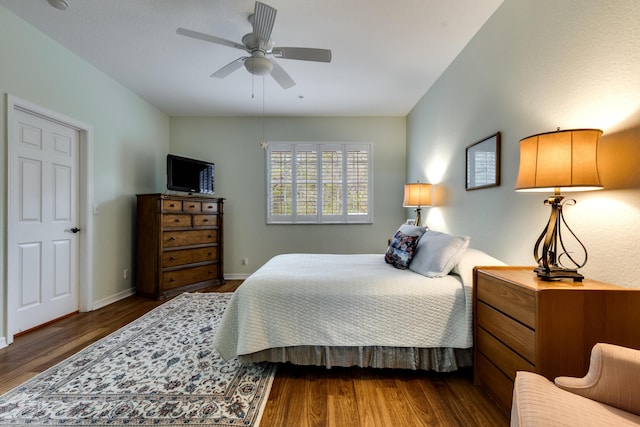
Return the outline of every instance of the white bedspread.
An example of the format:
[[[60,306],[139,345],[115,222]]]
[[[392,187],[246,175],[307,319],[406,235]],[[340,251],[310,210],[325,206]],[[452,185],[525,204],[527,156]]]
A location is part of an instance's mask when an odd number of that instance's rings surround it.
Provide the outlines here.
[[[442,347],[467,348],[472,346],[471,286],[464,286],[459,276],[453,275],[435,279],[422,276],[409,270],[398,270],[385,263],[383,254],[340,255],[322,254],[287,254],[274,257],[243,282],[231,298],[215,337],[214,345],[225,359],[270,348],[304,345],[332,346]]]

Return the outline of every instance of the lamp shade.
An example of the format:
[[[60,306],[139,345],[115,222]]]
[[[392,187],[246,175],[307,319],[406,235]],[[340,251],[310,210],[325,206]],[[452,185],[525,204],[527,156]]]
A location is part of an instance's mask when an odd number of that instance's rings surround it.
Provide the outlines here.
[[[432,206],[432,184],[418,183],[405,184],[404,189],[404,196],[403,207],[411,207]]]
[[[544,133],[527,137],[520,141],[520,160],[518,176],[515,187],[515,191],[586,191],[602,189],[597,168],[597,148],[602,131],[597,129],[575,129]]]

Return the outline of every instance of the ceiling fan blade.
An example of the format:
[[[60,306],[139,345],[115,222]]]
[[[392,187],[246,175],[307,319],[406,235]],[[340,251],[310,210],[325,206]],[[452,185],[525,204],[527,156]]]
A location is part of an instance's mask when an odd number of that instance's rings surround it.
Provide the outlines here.
[[[177,34],[184,36],[218,44],[235,48],[243,50],[248,52],[245,46],[239,43],[228,40],[207,34],[195,31],[182,28],[178,28],[176,31]]]
[[[295,85],[295,83],[293,80],[279,64],[274,61],[270,61],[274,64],[270,74],[274,79],[283,89],[287,89]]]
[[[226,65],[217,71],[212,74],[211,77],[222,78],[227,76],[241,67],[244,63],[247,57],[241,57],[237,59]]]
[[[260,41],[267,41],[270,39],[276,16],[277,10],[274,8],[263,3],[256,1],[253,17],[253,33]]]
[[[308,48],[290,47],[274,47],[271,52],[274,55],[279,58],[324,62],[331,62],[332,55],[331,50],[325,49]]]

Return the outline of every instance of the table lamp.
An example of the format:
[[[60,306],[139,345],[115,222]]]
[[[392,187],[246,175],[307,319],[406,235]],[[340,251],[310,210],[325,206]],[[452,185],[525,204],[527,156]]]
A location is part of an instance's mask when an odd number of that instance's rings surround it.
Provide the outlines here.
[[[432,184],[420,183],[419,181],[416,183],[405,184],[404,189],[404,194],[403,207],[416,207],[415,210],[417,213],[414,225],[419,226],[423,226],[421,216],[421,206],[432,206]]]
[[[600,182],[597,167],[597,148],[602,131],[597,129],[558,130],[554,132],[543,133],[527,137],[520,141],[520,164],[515,190],[520,191],[554,192],[553,196],[548,197],[543,204],[551,206],[551,215],[545,228],[535,243],[533,254],[538,267],[534,270],[542,280],[551,280],[569,278],[575,281],[582,281],[583,277],[577,270],[585,265],[587,260],[586,248],[569,227],[564,218],[562,210],[564,204],[575,204],[575,199],[565,199],[561,192],[598,190],[603,188]],[[584,252],[583,261],[576,261],[576,255],[567,250],[562,238],[561,229],[562,224],[570,232]],[[572,264],[567,267],[562,264],[561,259]],[[541,242],[543,247],[540,253]]]

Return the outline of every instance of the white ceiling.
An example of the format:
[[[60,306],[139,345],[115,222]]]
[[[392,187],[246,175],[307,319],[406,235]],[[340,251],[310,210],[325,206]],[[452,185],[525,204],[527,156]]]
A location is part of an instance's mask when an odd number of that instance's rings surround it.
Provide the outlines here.
[[[284,90],[269,76],[264,78],[265,115],[300,116],[405,116],[504,0],[262,0],[278,10],[272,37],[276,45],[332,49],[332,63],[322,63],[282,59],[277,61],[297,83],[292,88]],[[67,0],[69,7],[65,12],[51,7],[47,0],[0,0],[2,5],[168,114],[175,116],[215,116],[260,115],[263,110],[263,77],[253,77],[243,67],[224,79],[210,78],[211,73],[246,53],[239,50],[176,35],[176,28],[182,27],[239,42],[244,34],[252,32],[247,17],[254,9],[254,0]]]

